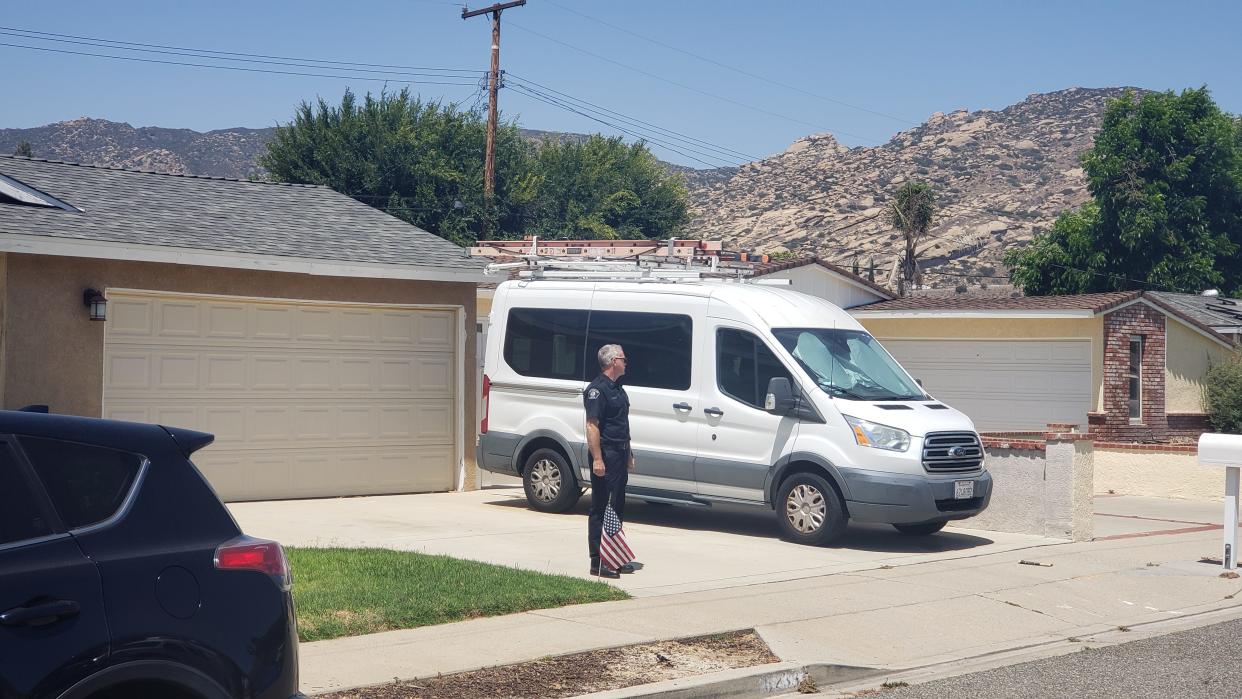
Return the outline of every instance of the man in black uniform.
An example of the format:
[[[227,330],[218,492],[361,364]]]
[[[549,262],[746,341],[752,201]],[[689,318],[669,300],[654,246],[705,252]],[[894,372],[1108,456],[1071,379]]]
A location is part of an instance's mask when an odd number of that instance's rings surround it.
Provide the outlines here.
[[[631,449],[628,417],[629,400],[624,388],[617,383],[626,370],[626,358],[621,347],[615,344],[602,346],[597,354],[602,373],[584,390],[584,404],[586,412],[586,432],[592,467],[591,484],[591,507],[589,516],[588,535],[591,575],[617,579],[620,573],[633,573],[634,566],[627,563],[617,572],[601,565],[599,551],[604,517],[610,498],[617,517],[624,522],[625,492],[629,471],[633,470],[635,461]]]

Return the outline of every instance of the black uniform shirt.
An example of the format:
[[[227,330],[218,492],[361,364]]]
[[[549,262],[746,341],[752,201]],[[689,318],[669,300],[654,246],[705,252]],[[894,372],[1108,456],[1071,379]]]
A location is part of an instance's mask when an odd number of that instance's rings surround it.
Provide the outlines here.
[[[630,438],[628,417],[629,409],[629,400],[624,388],[601,373],[597,378],[588,385],[584,392],[584,403],[587,420],[594,418],[599,422],[601,442],[628,442]]]

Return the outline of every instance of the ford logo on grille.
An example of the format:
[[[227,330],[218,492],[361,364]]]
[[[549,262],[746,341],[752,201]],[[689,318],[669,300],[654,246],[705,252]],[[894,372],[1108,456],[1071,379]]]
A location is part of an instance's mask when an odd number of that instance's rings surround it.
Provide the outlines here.
[[[952,457],[962,457],[966,455],[966,451],[963,447],[957,446],[950,449],[949,448],[948,455]]]

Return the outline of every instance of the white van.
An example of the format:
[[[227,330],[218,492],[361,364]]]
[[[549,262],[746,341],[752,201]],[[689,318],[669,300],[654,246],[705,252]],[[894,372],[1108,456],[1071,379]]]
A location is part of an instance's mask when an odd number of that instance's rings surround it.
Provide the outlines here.
[[[536,279],[501,283],[494,296],[484,362],[483,411],[476,461],[485,470],[521,476],[530,506],[541,511],[562,512],[573,506],[590,483],[582,390],[599,372],[595,353],[605,344],[621,344],[628,359],[623,383],[630,398],[630,423],[636,467],[629,481],[628,496],[653,502],[704,506],[723,501],[775,508],[784,536],[799,543],[824,545],[842,535],[847,521],[890,523],[904,534],[925,535],[939,531],[947,521],[973,516],[987,507],[992,487],[978,436],[969,417],[934,399],[847,313],[826,301],[785,288],[724,281],[657,282]]]

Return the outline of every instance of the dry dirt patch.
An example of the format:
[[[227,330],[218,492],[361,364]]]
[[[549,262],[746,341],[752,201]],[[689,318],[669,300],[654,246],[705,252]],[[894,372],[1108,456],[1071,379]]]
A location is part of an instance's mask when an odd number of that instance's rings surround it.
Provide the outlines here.
[[[622,688],[725,670],[780,662],[754,631],[738,632],[593,651],[506,666],[327,694],[328,699],[487,699],[502,697],[520,699],[572,697],[593,692]]]

